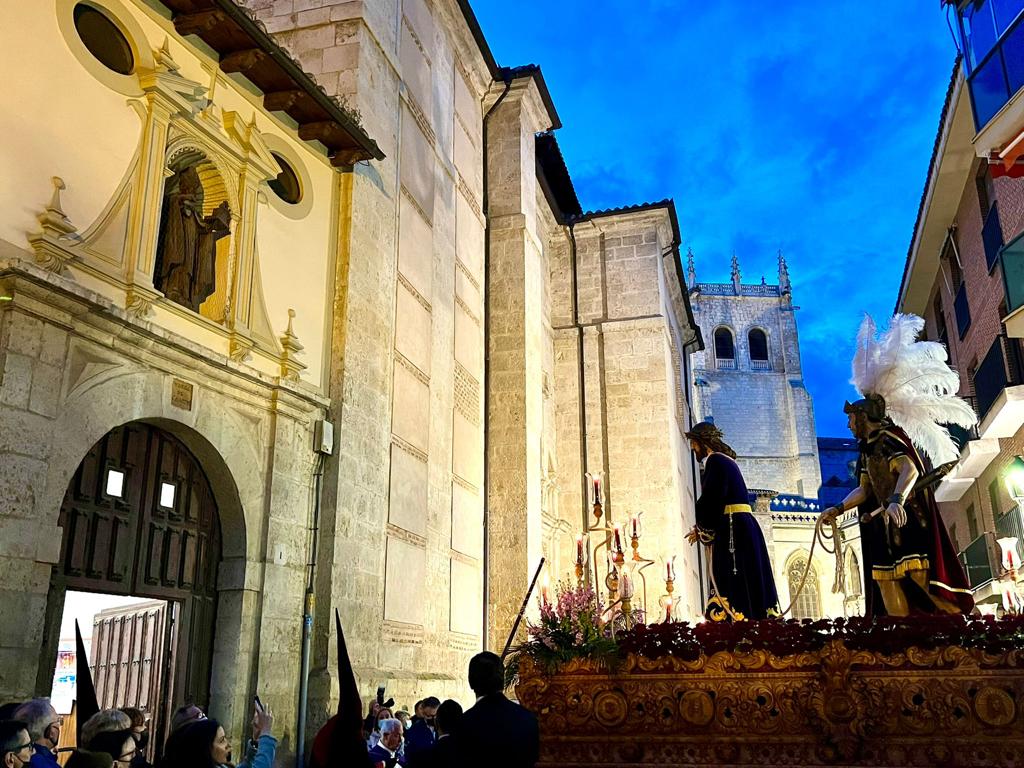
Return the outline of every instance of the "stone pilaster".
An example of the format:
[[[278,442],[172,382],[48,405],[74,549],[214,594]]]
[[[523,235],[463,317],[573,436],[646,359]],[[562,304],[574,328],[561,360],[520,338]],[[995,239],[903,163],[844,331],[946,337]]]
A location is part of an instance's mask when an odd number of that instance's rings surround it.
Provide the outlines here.
[[[550,125],[533,78],[516,80],[489,122],[487,169],[490,199],[490,258],[487,294],[491,309],[488,345],[490,360],[489,426],[488,563],[488,646],[500,652],[541,555],[541,467],[540,438],[543,428],[542,341],[544,337],[542,302],[545,276],[537,221],[534,134]]]

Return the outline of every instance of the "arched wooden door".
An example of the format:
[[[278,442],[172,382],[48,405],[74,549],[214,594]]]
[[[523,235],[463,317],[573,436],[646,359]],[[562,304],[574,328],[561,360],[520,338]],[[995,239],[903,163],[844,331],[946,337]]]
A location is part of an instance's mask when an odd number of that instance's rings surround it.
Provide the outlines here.
[[[155,710],[164,702],[194,702],[205,708],[209,702],[210,669],[216,609],[217,568],[221,557],[221,535],[216,503],[208,479],[195,457],[179,440],[163,430],[142,422],[132,422],[111,431],[95,444],[82,461],[69,484],[58,519],[63,531],[60,561],[54,569],[50,595],[62,595],[67,590],[82,590],[172,600],[171,625],[166,628],[166,664],[161,679],[172,666],[175,670],[173,692],[160,685],[162,702],[153,702]]]

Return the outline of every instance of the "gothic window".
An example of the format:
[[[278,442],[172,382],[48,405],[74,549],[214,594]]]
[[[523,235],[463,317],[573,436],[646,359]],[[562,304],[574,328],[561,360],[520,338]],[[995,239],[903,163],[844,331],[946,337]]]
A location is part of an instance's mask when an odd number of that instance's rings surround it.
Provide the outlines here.
[[[766,335],[764,331],[758,328],[754,328],[749,331],[748,336],[749,352],[750,360],[753,362],[767,363],[769,359],[768,354],[768,343]]]
[[[798,596],[797,591],[808,565],[807,556],[801,555],[794,558],[790,563],[787,574],[792,605],[791,616],[795,619],[818,619],[820,615],[820,604],[818,578],[816,570],[812,564],[807,571],[807,577]]]
[[[848,597],[859,597],[862,593],[862,581],[861,566],[855,552],[851,549],[846,567],[846,591]]]
[[[717,360],[734,360],[734,342],[732,334],[727,328],[721,327],[715,330],[714,334],[715,356]]]
[[[98,8],[82,1],[74,7],[73,16],[75,29],[80,39],[90,53],[107,68],[119,74],[126,75],[133,73],[135,65],[134,57],[130,43],[114,22]]]

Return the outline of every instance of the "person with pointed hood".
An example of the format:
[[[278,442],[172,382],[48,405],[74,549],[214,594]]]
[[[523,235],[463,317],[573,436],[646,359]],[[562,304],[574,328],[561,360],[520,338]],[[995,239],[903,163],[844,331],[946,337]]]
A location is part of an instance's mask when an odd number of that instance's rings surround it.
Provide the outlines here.
[[[705,608],[705,617],[713,621],[772,618],[780,615],[777,593],[769,557],[760,525],[753,516],[746,484],[732,448],[725,443],[723,433],[712,422],[701,422],[685,434],[696,457],[703,465],[701,494],[696,503],[696,524],[687,537],[691,544],[701,542],[709,549],[713,592]]]
[[[311,752],[310,768],[372,768],[377,763],[371,762],[363,732],[362,704],[341,626],[340,615],[336,609],[337,656],[339,688],[339,700],[337,713],[329,719],[319,731],[314,739]]]
[[[858,485],[841,503],[822,512],[829,521],[852,509],[858,509],[865,574],[866,615],[908,616],[912,611],[969,614],[975,606],[971,590],[925,477],[937,477],[957,459],[958,451],[945,425],[973,426],[978,419],[971,406],[955,395],[960,385],[959,375],[948,366],[946,349],[939,343],[918,340],[925,321],[916,315],[896,315],[880,337],[871,318],[866,316],[859,332],[851,382],[863,397],[844,406],[850,430],[859,442]],[[929,474],[922,453],[939,469]]]

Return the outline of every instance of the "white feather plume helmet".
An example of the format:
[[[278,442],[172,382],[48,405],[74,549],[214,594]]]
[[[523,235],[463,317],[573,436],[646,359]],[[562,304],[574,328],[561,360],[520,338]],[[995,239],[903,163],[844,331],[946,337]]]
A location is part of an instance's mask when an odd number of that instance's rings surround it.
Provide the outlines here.
[[[893,316],[887,329],[879,335],[872,317],[866,314],[859,330],[850,383],[865,397],[872,394],[882,396],[886,405],[886,415],[907,434],[916,447],[936,465],[958,459],[958,450],[945,425],[956,425],[966,429],[977,424],[977,416],[970,404],[955,395],[960,385],[959,375],[948,366],[946,349],[938,342],[916,340],[924,326],[924,318],[911,314],[898,314]]]

